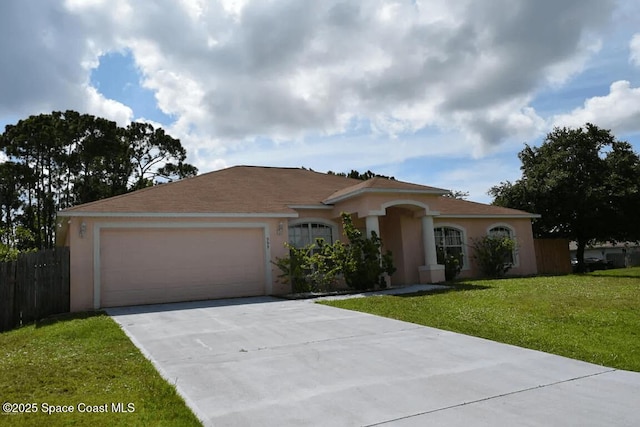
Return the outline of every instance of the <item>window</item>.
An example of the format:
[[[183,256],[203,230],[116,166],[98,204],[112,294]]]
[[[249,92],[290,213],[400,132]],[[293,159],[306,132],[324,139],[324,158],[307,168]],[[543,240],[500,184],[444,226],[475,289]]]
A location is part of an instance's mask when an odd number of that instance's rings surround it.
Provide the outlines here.
[[[498,226],[490,229],[489,234],[490,236],[497,237],[505,237],[512,238],[512,233],[510,229],[506,227],[502,226]]]
[[[510,228],[503,226],[495,226],[490,229],[488,235],[494,237],[504,237],[512,239],[514,238],[512,230]],[[505,264],[510,264],[515,266],[516,262],[515,249],[505,258]]]
[[[437,259],[439,264],[444,264],[444,255],[457,257],[461,262],[464,267],[465,264],[463,238],[462,231],[458,229],[450,227],[438,227],[434,229],[436,244]]]
[[[315,243],[317,238],[322,238],[328,244],[333,244],[332,226],[320,223],[300,223],[289,227],[289,242],[293,247],[301,248],[311,243]]]

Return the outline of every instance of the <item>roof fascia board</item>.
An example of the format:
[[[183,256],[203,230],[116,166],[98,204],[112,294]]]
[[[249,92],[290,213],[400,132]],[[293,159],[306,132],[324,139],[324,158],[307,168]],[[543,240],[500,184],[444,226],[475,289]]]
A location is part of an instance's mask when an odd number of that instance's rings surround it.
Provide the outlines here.
[[[441,214],[438,218],[456,218],[460,219],[471,218],[496,219],[504,218],[521,219],[530,219],[541,218],[541,215],[537,214]]]
[[[364,188],[333,198],[329,198],[323,201],[323,203],[328,204],[334,204],[344,200],[358,196],[362,194],[369,193],[404,194],[434,195],[442,195],[447,193],[439,190],[423,190],[401,189],[388,189],[368,188]]]
[[[60,211],[57,216],[64,217],[93,217],[120,218],[124,217],[131,218],[296,218],[300,215],[296,213],[156,213],[150,212],[146,213],[138,212],[129,213],[123,212],[89,212],[78,211],[68,212]]]
[[[319,205],[288,205],[288,207],[292,209],[309,210],[330,210],[334,208],[333,206],[325,205],[326,204],[323,204]]]

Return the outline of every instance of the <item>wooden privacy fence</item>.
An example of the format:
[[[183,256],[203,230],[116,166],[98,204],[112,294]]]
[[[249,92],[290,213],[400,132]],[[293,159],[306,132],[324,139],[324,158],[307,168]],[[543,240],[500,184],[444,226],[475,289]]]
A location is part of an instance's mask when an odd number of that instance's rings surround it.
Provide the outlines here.
[[[0,263],[0,331],[5,331],[35,320],[41,319],[49,315],[68,312],[70,306],[69,283],[69,247],[65,247],[19,255],[17,261]]]
[[[565,239],[534,239],[534,246],[535,250],[538,274],[547,274],[551,275],[560,274],[568,274],[572,272],[569,248],[569,240]]]

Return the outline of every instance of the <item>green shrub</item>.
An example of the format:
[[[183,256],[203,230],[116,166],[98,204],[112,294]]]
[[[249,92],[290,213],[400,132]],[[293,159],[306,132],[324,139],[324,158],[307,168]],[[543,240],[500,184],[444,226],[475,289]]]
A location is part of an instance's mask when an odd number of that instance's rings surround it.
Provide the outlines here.
[[[472,247],[474,251],[473,257],[477,262],[481,272],[484,276],[494,278],[503,276],[513,265],[511,261],[513,252],[516,246],[516,241],[508,237],[500,236],[485,236],[481,238],[473,240]]]
[[[347,285],[353,289],[362,290],[373,288],[377,285],[383,288],[386,287],[386,283],[384,273],[392,275],[396,270],[393,264],[392,254],[389,250],[383,254],[381,253],[382,241],[374,231],[370,238],[365,237],[353,224],[350,214],[343,213],[342,218],[344,233],[349,241],[345,251],[339,257],[342,263],[342,271]]]
[[[285,244],[289,250],[289,256],[282,258],[276,258],[275,265],[280,269],[281,273],[278,277],[285,283],[291,283],[293,293],[320,292],[334,290],[340,275],[344,278],[345,283],[352,289],[362,290],[374,288],[376,285],[382,288],[386,287],[385,274],[392,275],[396,270],[393,264],[392,254],[389,250],[381,254],[382,240],[373,232],[371,237],[367,238],[354,226],[350,215],[343,213],[342,218],[344,231],[349,243],[345,244],[339,241],[327,245],[323,239],[317,239],[315,243],[308,245],[303,248],[296,248],[286,242]]]
[[[306,274],[306,280],[310,282],[311,286],[314,291],[330,291],[336,289],[337,277],[341,274],[340,267],[340,263],[338,257],[339,251],[336,249],[342,244],[338,241],[332,245],[326,244],[323,239],[318,238],[315,245],[306,260],[304,265]]]
[[[308,245],[303,248],[297,248],[285,242],[285,246],[289,249],[289,255],[285,257],[276,257],[275,265],[280,269],[281,273],[278,277],[286,284],[291,284],[292,292],[297,293],[312,292],[313,290],[311,283],[307,278],[307,274],[305,270],[307,263],[307,259],[314,245]]]
[[[445,280],[448,282],[454,280],[460,272],[462,268],[463,262],[463,253],[456,254],[450,253],[445,253],[443,249],[439,248],[437,255],[437,260],[438,264],[443,264],[445,267]]]

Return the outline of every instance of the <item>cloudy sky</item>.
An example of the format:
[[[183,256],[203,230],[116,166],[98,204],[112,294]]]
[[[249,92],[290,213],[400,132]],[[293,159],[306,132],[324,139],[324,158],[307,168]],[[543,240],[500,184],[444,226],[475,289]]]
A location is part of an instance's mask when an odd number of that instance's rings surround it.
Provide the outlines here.
[[[636,0],[458,0],[393,1],[193,0],[4,0],[0,2],[0,129],[30,115],[70,109],[111,119],[124,126],[131,121],[152,121],[180,139],[188,151],[188,160],[203,172],[239,164],[306,167],[319,171],[371,170],[403,180],[469,192],[471,200],[488,202],[487,189],[502,181],[520,178],[518,154],[525,143],[536,144],[555,126],[582,126],[586,121],[611,130],[619,138],[631,142],[640,153],[640,3]]]

